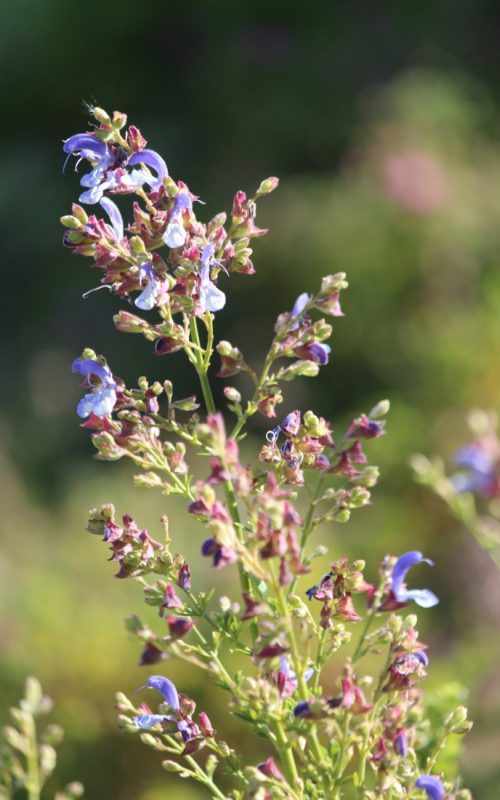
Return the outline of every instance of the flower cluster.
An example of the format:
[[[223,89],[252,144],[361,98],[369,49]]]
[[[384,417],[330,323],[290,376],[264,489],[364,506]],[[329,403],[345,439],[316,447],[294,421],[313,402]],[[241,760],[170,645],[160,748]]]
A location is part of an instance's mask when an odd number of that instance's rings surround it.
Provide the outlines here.
[[[134,484],[181,497],[195,536],[198,525],[200,560],[189,564],[174,550],[166,517],[161,518],[165,534],[160,542],[126,515],[117,523],[111,503],[91,512],[88,530],[102,537],[119,567],[117,577],[139,580],[146,604],[158,609],[160,619],[149,626],[136,614],[127,620],[127,632],[141,644],[140,665],[146,670],[172,657],[204,670],[210,683],[228,694],[230,709],[266,747],[263,761],[248,763],[248,748],[234,748],[220,738],[204,711],[195,716],[195,702],[164,675],[150,675],[141,689],[158,691],[164,700],[155,711],[143,703],[137,708],[123,693],[118,696],[121,726],[167,757],[164,769],[202,784],[212,797],[236,800],[323,800],[327,797],[375,800],[385,796],[417,798],[420,789],[433,800],[441,800],[450,789],[435,763],[449,735],[467,732],[466,711],[460,711],[460,723],[444,724],[434,757],[424,754],[426,724],[421,685],[429,663],[426,645],[419,642],[415,615],[402,615],[410,601],[427,610],[439,601],[430,589],[407,588],[409,569],[432,562],[416,550],[383,559],[377,584],[364,579],[365,561],[337,557],[311,577],[314,560],[325,556],[328,546],[311,547],[311,535],[323,525],[330,546],[337,524],[347,522],[352,512],[369,504],[379,470],[368,461],[372,445],[385,433],[386,400],[354,418],[339,436],[322,416],[295,408],[276,420],[285,384],[302,377],[313,377],[330,361],[332,324],[341,318],[340,293],[348,286],[343,273],[324,277],[317,293],[304,292],[278,316],[270,346],[260,370],[249,364],[240,348],[225,340],[215,341],[214,316],[226,306],[226,279],[235,272],[253,275],[251,240],[267,232],[255,226],[256,202],[278,186],[277,178],[266,179],[252,197],[238,190],[231,211],[202,223],[194,213],[198,199],[182,180],[172,180],[165,162],[123,115],[94,108],[95,127],[64,141],[64,152],[82,168],[80,201],[64,219],[65,244],[103,270],[103,283],[123,301],[152,316],[143,317],[121,308],[114,318],[118,332],[141,334],[159,356],[182,351],[198,377],[204,408],[195,395],[179,399],[170,380],[151,384],[142,376],[132,388],[115,376],[103,357],[86,348],[72,366],[84,379],[85,395],[76,408],[102,460],[131,459],[137,468]],[[217,378],[238,378],[238,386],[225,385],[228,416],[216,409],[208,372],[215,353],[221,358]],[[208,560],[227,577],[227,597],[199,591],[199,576]],[[277,421],[267,434],[240,444],[255,413]],[[134,195],[133,207],[125,222],[115,199],[120,195]],[[491,477],[492,463],[475,459],[473,469]],[[373,661],[358,662],[384,651],[384,663],[369,674]],[[226,772],[223,792],[218,777]]]
[[[61,219],[67,230],[63,242],[75,252],[92,258],[96,266],[104,271],[102,282],[122,297],[129,298],[137,308],[147,311],[157,307],[167,322],[178,311],[198,315],[218,311],[225,306],[225,295],[216,282],[220,273],[227,275],[236,272],[253,275],[250,240],[267,232],[255,225],[256,201],[274,190],[279,183],[275,177],[263,182],[253,197],[248,198],[242,190],[236,193],[229,221],[225,214],[219,214],[206,224],[198,221],[193,205],[200,200],[182,181],[174,181],[170,176],[164,159],[149,147],[136,126],[126,127],[126,116],[117,112],[110,117],[102,109],[93,108],[96,124],[91,131],[74,135],[65,140],[63,147],[67,162],[74,156],[77,169],[82,162],[90,170],[81,176],[80,183],[84,189],[70,214]],[[118,205],[111,198],[119,195],[135,195],[131,216],[125,223]],[[82,206],[95,206],[89,215]]]

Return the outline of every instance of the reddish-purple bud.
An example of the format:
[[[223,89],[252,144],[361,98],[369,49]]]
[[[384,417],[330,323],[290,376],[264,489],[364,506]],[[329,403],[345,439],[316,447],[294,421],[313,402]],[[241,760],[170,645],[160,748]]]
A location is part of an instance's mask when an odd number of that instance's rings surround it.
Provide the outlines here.
[[[213,727],[209,718],[205,712],[200,712],[199,717],[199,723],[200,729],[204,737],[210,738],[214,737],[216,731]]]
[[[184,637],[194,625],[192,621],[184,617],[169,616],[166,619],[169,629],[170,635],[175,639]]]
[[[182,349],[182,344],[179,340],[172,337],[162,336],[155,341],[154,353],[159,356],[168,354],[176,352]]]
[[[288,651],[288,648],[277,643],[264,646],[259,652],[255,654],[255,657],[261,659],[268,659],[273,658],[284,653]]]
[[[178,572],[178,576],[177,585],[188,592],[191,588],[190,571],[188,564],[184,563],[180,568]]]
[[[278,781],[283,781],[284,777],[278,768],[273,758],[269,757],[267,760],[257,765],[257,769],[259,769],[262,773],[268,777]]]
[[[240,618],[240,620],[247,620],[253,618],[262,614],[265,610],[265,606],[260,601],[253,598],[247,593],[243,593],[243,598],[245,605],[245,610],[244,614]]]
[[[385,433],[384,426],[384,422],[369,419],[366,414],[362,414],[352,422],[345,434],[345,438],[357,438],[366,439],[377,438]]]
[[[168,658],[168,654],[163,652],[157,648],[153,643],[147,642],[143,651],[141,655],[140,662],[140,666],[146,666],[157,663],[162,660]]]
[[[285,417],[280,426],[281,429],[285,435],[292,436],[296,436],[300,427],[301,421],[301,414],[299,410],[294,410],[296,411],[291,412]]]
[[[165,591],[164,598],[162,605],[162,608],[182,608],[183,604],[181,600],[176,593],[174,588],[171,584],[167,584]]]

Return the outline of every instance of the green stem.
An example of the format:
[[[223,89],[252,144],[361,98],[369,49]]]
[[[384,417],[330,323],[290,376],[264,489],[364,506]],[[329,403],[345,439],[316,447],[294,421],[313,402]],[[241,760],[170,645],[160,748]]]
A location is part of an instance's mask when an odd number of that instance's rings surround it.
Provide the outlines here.
[[[285,733],[279,723],[275,723],[274,730],[279,747],[279,751],[282,758],[283,765],[286,776],[291,786],[296,787],[299,780],[299,776],[292,749],[291,743],[287,738]]]
[[[205,403],[208,412],[212,414],[216,413],[216,409],[207,372],[210,361],[211,353],[207,353],[206,357],[201,359],[197,359],[195,366],[200,382]],[[242,526],[235,492],[231,480],[224,481],[224,492],[229,512],[239,539],[242,541],[243,537]],[[243,591],[248,594],[252,594],[252,589],[250,577],[239,563],[239,568],[240,580]],[[191,336],[196,345],[200,347],[200,341],[196,317],[190,318],[190,326]],[[255,623],[252,627],[254,640],[257,634]]]
[[[366,620],[356,647],[354,652],[352,656],[352,662],[353,664],[360,658],[363,645],[372,623],[374,617],[374,613],[372,610],[367,616]]]
[[[247,408],[240,419],[237,422],[230,434],[230,439],[236,439],[238,436],[241,430],[248,420],[255,412],[255,408],[258,401],[259,394],[268,376],[269,371],[276,357],[274,350],[271,348],[267,355],[260,378],[259,378],[251,400],[247,405]]]
[[[436,746],[432,754],[428,758],[426,764],[426,772],[428,773],[432,772],[437,760],[444,749],[447,743],[449,736],[446,732],[444,736]]]
[[[324,485],[325,477],[320,475],[317,482],[311,499],[309,508],[305,518],[301,536],[300,549],[300,560],[302,560],[305,546],[313,527],[313,517],[315,508]],[[294,593],[298,577],[299,576],[295,576],[289,587],[288,596]]]
[[[29,748],[26,756],[27,760],[27,766],[28,780],[26,784],[26,788],[28,793],[28,800],[39,800],[41,790],[36,733],[36,727],[34,719],[30,718],[27,731],[29,744]]]
[[[290,615],[286,598],[282,588],[276,579],[274,581],[276,594],[279,608],[282,618],[287,624],[291,649],[293,666],[297,679],[299,689],[302,700],[307,701],[309,697],[309,692],[304,677],[300,655],[294,631],[293,622]],[[321,761],[323,757],[322,749],[317,736],[316,730],[312,728],[310,734],[312,749],[317,760]]]
[[[189,765],[192,768],[185,771],[193,778],[204,785],[220,800],[226,800],[226,796],[217,786],[212,779],[196,761],[193,757],[189,755],[182,756]],[[170,746],[170,751],[179,756],[181,756],[184,745],[179,743],[174,737],[167,735],[164,737]]]
[[[379,706],[387,673],[393,657],[392,646],[390,644],[387,658],[383,668],[380,674],[378,684],[375,690],[373,700],[373,706],[368,718],[366,725],[366,730],[360,750],[360,759],[358,769],[358,785],[363,793],[366,773],[367,758],[370,748],[370,738],[374,722],[377,718],[379,710]],[[359,796],[364,798],[364,793]]]

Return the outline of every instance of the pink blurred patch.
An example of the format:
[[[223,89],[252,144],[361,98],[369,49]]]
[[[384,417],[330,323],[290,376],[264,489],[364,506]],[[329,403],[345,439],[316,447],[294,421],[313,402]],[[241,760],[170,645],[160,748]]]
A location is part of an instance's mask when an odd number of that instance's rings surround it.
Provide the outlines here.
[[[406,210],[419,214],[435,212],[442,208],[449,200],[450,192],[447,177],[441,163],[433,157],[416,152],[395,154],[387,158],[383,166],[383,172],[384,188],[387,195]]]

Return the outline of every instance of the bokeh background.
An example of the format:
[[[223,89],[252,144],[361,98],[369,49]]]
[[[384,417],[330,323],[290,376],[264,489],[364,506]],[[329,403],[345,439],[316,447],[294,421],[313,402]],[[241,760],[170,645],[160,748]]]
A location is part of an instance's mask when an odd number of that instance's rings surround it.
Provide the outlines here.
[[[420,577],[443,598],[437,610],[421,613],[424,639],[430,642],[430,692],[449,679],[457,699],[465,685],[475,727],[467,742],[461,770],[478,799],[493,800],[500,795],[499,577],[489,560],[430,494],[413,483],[408,461],[414,451],[451,456],[466,437],[465,416],[470,406],[500,409],[500,10],[493,0],[343,4],[215,0],[69,3],[61,0],[19,0],[2,6],[0,72],[3,91],[0,166],[2,352],[0,357],[2,408],[0,419],[0,709],[2,716],[20,694],[25,675],[36,674],[57,703],[56,718],[67,728],[59,777],[83,779],[89,799],[194,800],[203,794],[161,771],[160,759],[134,739],[116,733],[113,692],[135,690],[148,675],[138,665],[137,645],[126,638],[122,618],[142,608],[139,586],[115,580],[102,543],[84,533],[87,507],[109,500],[157,533],[160,514],[168,511],[179,548],[188,555],[197,586],[208,586],[214,576],[197,558],[201,529],[187,522],[182,508],[151,493],[132,492],[128,465],[91,462],[92,449],[74,414],[80,391],[68,367],[86,344],[107,355],[114,372],[131,381],[141,374],[174,380],[180,396],[198,389],[177,355],[154,360],[145,341],[116,334],[110,319],[119,302],[100,292],[82,302],[81,293],[96,284],[85,260],[62,249],[59,220],[79,191],[75,175],[62,176],[61,139],[87,127],[82,100],[125,112],[166,159],[172,176],[182,179],[207,202],[207,215],[229,206],[235,189],[253,190],[268,174],[282,177],[280,190],[261,203],[258,220],[271,234],[256,244],[257,276],[232,278],[227,308],[217,316],[220,336],[243,348],[251,362],[258,363],[278,312],[288,309],[298,293],[316,288],[323,274],[344,270],[351,281],[343,303],[346,317],[335,322],[332,363],[316,381],[296,381],[282,410],[311,406],[341,427],[344,421],[386,395],[392,402],[388,435],[370,450],[384,472],[372,506],[356,514],[351,525],[321,531],[332,554],[366,558],[371,578],[383,553],[420,549],[437,561],[436,569]],[[173,664],[168,668],[232,742],[244,741],[250,758],[259,754],[222,710],[222,696],[195,672]],[[265,427],[255,424],[248,451],[257,448]]]

